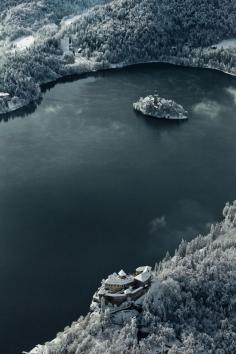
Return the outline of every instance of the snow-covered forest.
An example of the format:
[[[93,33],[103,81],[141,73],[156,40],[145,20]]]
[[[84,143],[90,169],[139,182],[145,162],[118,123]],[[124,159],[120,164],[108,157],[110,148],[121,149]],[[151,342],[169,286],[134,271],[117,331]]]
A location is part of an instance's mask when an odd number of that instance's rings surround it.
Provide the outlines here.
[[[18,108],[38,99],[41,95],[40,84],[54,80],[66,74],[65,65],[66,63],[59,48],[59,44],[58,39],[54,39],[55,35],[66,25],[62,20],[67,19],[81,13],[94,5],[107,2],[109,0],[70,0],[66,1],[44,0],[37,1],[23,0],[1,0],[0,27],[0,92],[6,92],[10,94],[11,100],[7,99],[0,99],[0,114]]]
[[[11,99],[11,105],[5,100],[0,100],[0,113],[37,100],[40,96],[40,85],[66,75],[141,62],[160,61],[178,64],[214,68],[236,74],[236,48],[212,48],[213,45],[236,36],[236,2],[229,0],[202,0],[200,3],[192,0],[81,0],[56,1],[52,0],[31,1],[27,0],[2,0],[1,4],[0,25],[0,92],[9,92]],[[70,36],[74,49],[80,48],[80,56],[64,55],[60,48],[59,39],[65,36]]]
[[[123,311],[113,314],[112,307],[101,306],[100,310],[88,313],[87,317],[82,317],[70,327],[65,328],[64,332],[58,333],[56,339],[32,350],[29,354],[78,354],[82,353],[97,354],[113,353],[140,354],[156,353],[177,354],[231,354],[236,352],[236,323],[235,319],[236,301],[236,201],[231,206],[228,202],[223,211],[223,221],[211,227],[209,234],[205,236],[199,235],[189,243],[182,241],[172,258],[169,254],[155,268],[153,272],[153,282],[149,290],[139,301],[141,305],[141,311]]]
[[[0,114],[14,110],[31,102],[37,103],[41,96],[41,85],[67,75],[123,66],[136,63],[157,61],[189,66],[212,68],[236,75],[236,45],[222,47],[219,43],[236,38],[236,1],[232,0],[56,0],[1,0],[0,27]],[[147,293],[138,300],[138,307],[114,313],[118,308],[103,305],[99,308],[94,309],[57,335],[56,339],[32,349],[31,354],[109,354],[113,353],[140,354],[148,353],[185,354],[236,354],[236,203],[226,205],[223,211],[223,220],[212,227],[208,235],[200,235],[188,243],[183,240],[173,256],[167,255],[160,263],[155,266],[152,275],[153,281]],[[70,37],[72,50],[65,54],[60,45],[60,39]]]

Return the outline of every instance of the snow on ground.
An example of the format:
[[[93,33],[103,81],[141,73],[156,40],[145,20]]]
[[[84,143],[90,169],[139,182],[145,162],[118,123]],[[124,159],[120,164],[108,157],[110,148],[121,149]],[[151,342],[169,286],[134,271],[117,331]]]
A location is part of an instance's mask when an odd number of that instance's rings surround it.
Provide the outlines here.
[[[64,27],[69,25],[77,21],[79,17],[79,15],[75,16],[72,16],[62,19],[61,23],[61,27]]]
[[[0,93],[0,98],[5,97],[9,97],[9,93],[1,92]]]
[[[12,42],[13,46],[18,50],[24,50],[29,47],[33,44],[35,40],[34,36],[31,35],[27,36],[21,37]]]
[[[214,46],[218,47],[216,48],[219,49],[224,48],[222,49],[235,48],[236,46],[236,38],[234,39],[232,39],[224,40]]]
[[[97,71],[95,70],[101,69],[103,69],[102,68],[101,64],[100,67],[97,62],[93,59],[88,59],[83,57],[79,55],[75,55],[75,62],[72,64],[68,64],[67,67],[78,69],[79,67],[80,72]]]

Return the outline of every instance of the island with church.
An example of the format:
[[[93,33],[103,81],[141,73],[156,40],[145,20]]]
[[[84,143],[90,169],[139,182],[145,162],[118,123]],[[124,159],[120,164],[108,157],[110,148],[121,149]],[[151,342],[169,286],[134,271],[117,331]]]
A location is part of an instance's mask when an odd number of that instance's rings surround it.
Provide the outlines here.
[[[179,104],[172,100],[164,99],[166,98],[162,98],[157,94],[153,94],[155,95],[150,95],[145,97],[141,97],[137,102],[133,103],[133,108],[137,111],[142,113],[143,115],[155,118],[163,119],[176,120],[184,120],[188,118],[188,112]]]

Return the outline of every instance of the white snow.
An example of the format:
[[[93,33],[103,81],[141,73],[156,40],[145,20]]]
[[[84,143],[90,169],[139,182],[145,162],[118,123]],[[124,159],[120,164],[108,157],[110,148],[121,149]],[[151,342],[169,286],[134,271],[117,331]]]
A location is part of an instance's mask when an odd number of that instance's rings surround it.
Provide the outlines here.
[[[126,274],[123,269],[121,270],[120,271],[118,274],[120,277],[126,277]]]
[[[35,39],[35,37],[31,35],[27,36],[21,37],[12,42],[14,47],[18,50],[24,50],[28,48],[34,43]]]
[[[151,272],[149,271],[145,271],[135,277],[135,279],[139,281],[144,283],[144,282],[148,281],[151,277]]]
[[[105,282],[105,284],[110,285],[125,285],[133,283],[134,278],[132,277],[134,276],[130,275],[126,276],[126,278],[121,278],[115,273],[110,275],[109,275]]]
[[[125,294],[123,293],[106,293],[107,298],[108,297],[115,298],[126,298]]]
[[[61,24],[62,27],[67,26],[77,21],[80,16],[81,15],[76,15],[78,16],[72,16],[62,19]]]
[[[139,272],[147,271],[151,271],[151,267],[149,266],[141,266],[137,268],[136,267],[136,272],[141,273]]]
[[[222,49],[236,48],[236,38],[232,39],[224,40],[214,46],[218,47],[216,48],[219,49],[224,48]]]
[[[20,108],[29,103],[29,101],[25,101],[21,99],[16,99],[12,98],[14,99],[8,102],[8,112],[12,112]]]
[[[0,98],[3,97],[9,97],[10,96],[9,93],[1,92],[0,93]]]

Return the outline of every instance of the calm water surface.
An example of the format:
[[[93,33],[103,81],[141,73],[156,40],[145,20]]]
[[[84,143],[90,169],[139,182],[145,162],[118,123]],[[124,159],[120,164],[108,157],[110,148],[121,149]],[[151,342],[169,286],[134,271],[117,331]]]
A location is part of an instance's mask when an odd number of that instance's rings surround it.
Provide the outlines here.
[[[126,69],[97,74],[74,81],[60,83],[45,92],[42,102],[35,111],[27,108],[11,118],[0,123],[0,308],[0,330],[1,354],[17,354],[51,338],[59,331],[88,310],[92,295],[101,280],[108,274],[121,268],[130,271],[138,265],[151,264],[160,259],[168,250],[173,251],[182,238],[189,240],[200,232],[206,232],[209,224],[220,218],[222,208],[225,202],[236,197],[236,79],[217,72],[182,68],[162,65],[142,65]],[[132,103],[140,96],[156,92],[162,96],[176,100],[189,111],[189,121],[180,123],[146,119],[132,110]]]

